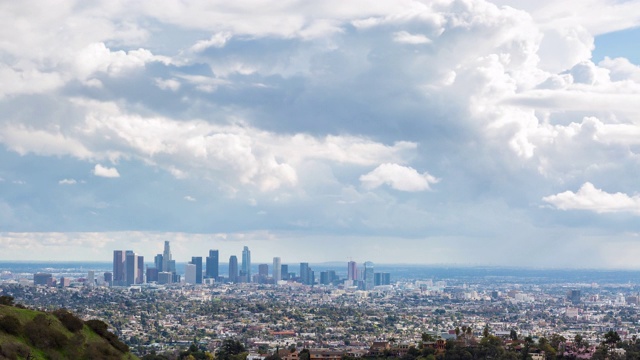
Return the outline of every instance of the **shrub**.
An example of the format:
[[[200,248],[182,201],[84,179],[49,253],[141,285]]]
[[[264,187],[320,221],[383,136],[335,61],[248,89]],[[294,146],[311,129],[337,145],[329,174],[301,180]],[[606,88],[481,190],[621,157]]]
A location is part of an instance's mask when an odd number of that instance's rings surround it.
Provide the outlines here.
[[[1,345],[0,350],[0,359],[12,359],[25,358],[25,359],[29,357],[31,352],[29,348],[25,345],[21,343],[6,342]]]
[[[0,305],[13,306],[14,302],[14,298],[11,296],[6,295],[2,295],[1,297],[0,295]]]
[[[68,344],[69,340],[63,333],[51,327],[50,321],[44,314],[39,314],[31,321],[24,326],[24,331],[26,336],[33,345],[42,349],[59,349],[64,347]]]
[[[0,319],[0,330],[12,335],[17,335],[21,332],[22,326],[18,318],[14,316],[10,315],[6,315]]]
[[[56,316],[67,329],[72,332],[76,332],[82,330],[84,323],[83,321],[65,309],[57,309],[52,314]]]
[[[108,331],[108,325],[100,320],[89,320],[84,323],[100,336],[109,342],[112,346],[118,350],[123,353],[129,352],[129,347],[118,339],[116,335]]]
[[[122,355],[116,350],[103,342],[96,342],[88,344],[85,350],[84,356],[81,358],[86,360],[101,359],[107,360],[112,359],[116,360],[121,359]]]

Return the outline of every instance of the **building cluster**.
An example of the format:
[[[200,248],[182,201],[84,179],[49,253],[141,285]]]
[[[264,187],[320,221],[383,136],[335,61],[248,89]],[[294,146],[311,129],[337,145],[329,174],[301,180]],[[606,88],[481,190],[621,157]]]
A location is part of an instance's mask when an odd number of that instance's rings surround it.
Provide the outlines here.
[[[517,349],[524,347],[523,339],[531,337],[534,346],[541,348],[545,338],[567,354],[592,355],[607,333],[614,330],[623,340],[636,341],[640,333],[640,286],[630,282],[596,284],[557,280],[541,282],[541,276],[528,280],[508,276],[492,278],[481,275],[433,279],[400,277],[391,285],[374,285],[386,276],[374,272],[370,263],[359,268],[355,262],[347,263],[346,278],[327,286],[336,275],[333,270],[322,271],[314,285],[302,283],[311,278],[308,264],[301,264],[299,274],[292,274],[278,258],[273,263],[281,266],[280,281],[273,282],[273,264],[259,264],[253,277],[272,280],[234,283],[221,276],[211,284],[191,284],[186,277],[197,283],[198,261],[191,260],[196,272],[189,271],[179,283],[150,283],[128,286],[110,286],[93,271],[79,279],[64,275],[58,283],[71,281],[71,287],[51,287],[56,281],[50,274],[40,273],[34,276],[35,287],[29,281],[4,274],[0,275],[2,293],[11,295],[24,305],[48,309],[65,307],[86,318],[99,318],[111,324],[118,335],[141,355],[152,350],[167,351],[189,345],[195,339],[214,350],[224,339],[239,339],[253,355],[292,347],[312,349],[315,354],[371,355],[377,352],[399,353],[419,344],[440,347],[448,340],[463,341],[472,345],[482,337],[485,330],[503,341],[502,346]],[[368,291],[353,285],[353,281],[366,283],[368,270],[373,274],[374,287]],[[214,267],[206,267],[213,263],[207,259],[202,274],[204,280],[213,275]],[[168,251],[168,269],[175,268]],[[431,341],[424,341],[425,333]]]
[[[165,241],[163,253],[155,256],[154,265],[145,267],[144,258],[130,250],[114,250],[113,273],[104,272],[104,282],[113,286],[127,286],[151,283],[163,285],[177,283],[194,285],[205,284],[211,285],[217,282],[230,283],[282,284],[293,281],[306,285],[339,285],[358,288],[362,290],[371,290],[376,286],[391,284],[390,273],[375,273],[373,262],[365,262],[362,269],[358,268],[357,263],[350,260],[347,265],[347,277],[342,279],[337,275],[335,270],[328,270],[319,272],[317,277],[315,272],[306,261],[299,264],[299,273],[292,271],[288,264],[282,264],[281,257],[274,257],[271,267],[271,275],[269,271],[269,264],[259,264],[257,273],[252,273],[251,252],[247,246],[243,247],[240,266],[236,255],[230,255],[226,277],[220,274],[219,250],[210,250],[204,262],[202,256],[195,256],[185,265],[184,274],[178,274],[176,270],[176,263],[172,256],[169,241]]]

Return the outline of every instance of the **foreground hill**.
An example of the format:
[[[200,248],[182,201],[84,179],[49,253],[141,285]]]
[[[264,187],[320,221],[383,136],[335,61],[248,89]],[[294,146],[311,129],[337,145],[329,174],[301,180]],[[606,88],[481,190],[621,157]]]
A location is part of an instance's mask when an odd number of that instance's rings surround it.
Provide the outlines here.
[[[0,360],[9,359],[44,359],[60,360],[64,359],[111,360],[138,359],[130,353],[128,347],[113,334],[107,330],[107,326],[104,322],[97,320],[91,320],[84,322],[69,312],[63,309],[50,313],[17,307],[12,305],[12,299],[3,296],[0,302]]]

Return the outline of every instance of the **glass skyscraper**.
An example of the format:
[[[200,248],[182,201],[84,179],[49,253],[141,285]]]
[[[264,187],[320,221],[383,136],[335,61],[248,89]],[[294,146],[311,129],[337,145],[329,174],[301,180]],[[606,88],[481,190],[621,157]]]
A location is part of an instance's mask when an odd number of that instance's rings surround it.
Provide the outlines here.
[[[242,265],[241,270],[244,276],[246,276],[246,282],[251,282],[251,253],[247,246],[244,246],[244,248],[242,254]]]

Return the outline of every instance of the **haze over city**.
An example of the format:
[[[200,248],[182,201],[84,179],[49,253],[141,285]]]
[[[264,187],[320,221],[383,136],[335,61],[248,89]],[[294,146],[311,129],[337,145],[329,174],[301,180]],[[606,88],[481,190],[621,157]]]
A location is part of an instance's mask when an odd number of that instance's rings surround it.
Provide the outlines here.
[[[342,1],[265,3],[256,1],[131,3],[127,2],[25,1],[0,3],[0,176],[0,260],[110,261],[115,249],[132,249],[150,259],[170,240],[175,260],[183,262],[217,248],[224,259],[250,247],[256,264],[280,257],[283,263],[336,261],[540,267],[545,268],[637,268],[640,255],[640,210],[638,148],[640,144],[640,29],[640,1],[549,1],[469,0],[407,1]]]

